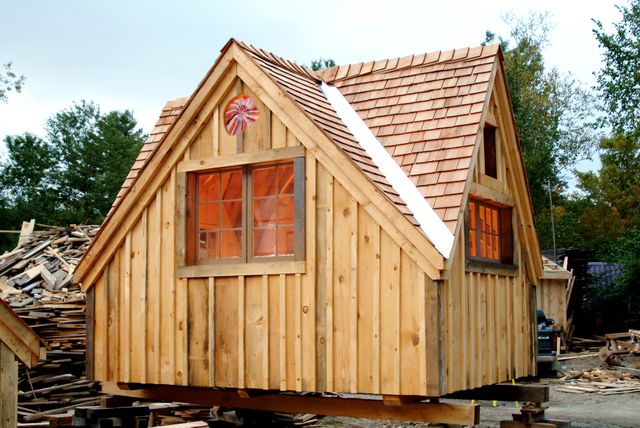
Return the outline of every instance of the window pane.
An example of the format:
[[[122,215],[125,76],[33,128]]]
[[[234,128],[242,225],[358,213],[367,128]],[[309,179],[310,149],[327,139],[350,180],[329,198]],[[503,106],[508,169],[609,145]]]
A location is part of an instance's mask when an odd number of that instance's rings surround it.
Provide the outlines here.
[[[469,213],[470,225],[470,229],[475,230],[476,228],[476,219],[477,213],[476,208],[476,204],[470,201],[469,206]]]
[[[242,170],[233,170],[231,171],[226,171],[221,173],[221,177],[222,197],[223,200],[236,199],[242,198]]]
[[[219,207],[220,207],[219,203],[209,203],[205,204],[200,204],[199,209],[198,217],[200,229],[215,229],[219,228]]]
[[[219,258],[219,253],[220,247],[219,236],[218,232],[200,232],[200,243],[199,260],[210,260]]]
[[[222,228],[242,228],[242,201],[222,202]]]
[[[206,202],[219,200],[220,196],[220,174],[216,173],[212,174],[203,174],[198,176],[198,182],[199,202]]]
[[[276,197],[268,198],[255,199],[253,202],[253,208],[254,226],[260,227],[268,224],[275,225],[276,221]]]
[[[294,226],[287,226],[285,227],[278,227],[277,232],[277,256],[294,255]]]
[[[253,190],[253,196],[257,197],[275,195],[276,169],[274,165],[270,167],[255,168],[252,172]]]
[[[469,234],[469,248],[470,256],[474,257],[477,256],[477,250],[476,246],[477,242],[477,235],[475,230],[474,229],[470,229]]]
[[[492,233],[497,235],[498,233],[498,210],[496,209],[492,209]]]
[[[276,256],[276,229],[272,227],[270,228],[254,228],[254,256],[258,257],[271,256]]]
[[[286,163],[278,166],[277,176],[278,180],[278,194],[294,194],[294,168],[293,163]]]
[[[278,225],[294,225],[294,198],[295,197],[291,196],[278,197]]]
[[[220,232],[221,242],[221,251],[220,258],[225,259],[233,258],[237,258],[241,257],[242,251],[242,230],[234,230],[232,231],[224,231]]]

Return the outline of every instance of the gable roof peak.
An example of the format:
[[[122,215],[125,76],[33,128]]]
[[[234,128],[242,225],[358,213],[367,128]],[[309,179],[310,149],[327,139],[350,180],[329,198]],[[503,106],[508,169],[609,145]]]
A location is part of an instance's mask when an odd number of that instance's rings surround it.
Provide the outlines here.
[[[231,44],[235,44],[250,55],[259,57],[264,60],[277,67],[282,67],[289,71],[305,77],[310,78],[320,83],[321,79],[316,72],[302,65],[300,65],[293,61],[281,57],[270,52],[256,47],[250,44],[231,38],[225,47],[221,50],[221,55],[225,52]]]

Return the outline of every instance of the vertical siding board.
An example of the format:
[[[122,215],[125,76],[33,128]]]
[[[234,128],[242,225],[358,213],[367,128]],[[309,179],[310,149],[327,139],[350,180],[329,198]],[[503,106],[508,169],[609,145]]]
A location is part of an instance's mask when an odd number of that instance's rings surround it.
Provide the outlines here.
[[[219,156],[220,124],[219,114],[220,108],[218,105],[214,110],[211,122],[212,142],[212,155],[215,157]]]
[[[279,337],[279,353],[278,357],[279,361],[280,390],[287,390],[287,320],[286,313],[287,315],[286,300],[286,275],[280,274],[278,281],[278,298],[279,318],[278,316],[279,323],[278,327]]]
[[[293,391],[296,389],[296,327],[297,322],[296,319],[297,315],[296,310],[296,293],[296,285],[295,276],[291,275],[285,275],[285,311],[286,315],[285,328],[286,382],[286,389]]]
[[[489,305],[487,282],[484,277],[478,274],[474,274],[476,278],[476,282],[480,290],[480,300],[481,304],[480,309],[480,320],[481,324],[480,329],[481,333],[479,339],[481,347],[482,359],[482,363],[481,380],[482,384],[486,384],[489,380],[488,376],[492,357],[488,347],[489,325],[488,321]]]
[[[88,316],[86,322],[93,322],[93,326],[87,325],[87,330],[93,328],[93,349],[87,349],[92,352],[93,366],[93,373],[90,375],[92,379],[101,380],[105,379],[106,369],[106,363],[105,358],[107,355],[107,338],[106,333],[107,323],[104,321],[107,315],[108,287],[108,264],[106,268],[96,281],[92,289],[86,294],[89,298],[89,293],[93,293],[93,307],[94,315],[91,320]],[[88,298],[87,307],[91,303]],[[89,331],[87,331],[87,336],[89,335]]]
[[[245,333],[246,308],[245,303],[245,277],[240,275],[237,279],[237,289],[238,297],[237,316],[238,320],[236,332],[237,333],[238,347],[237,356],[238,364],[237,385],[240,389],[246,387],[245,373],[246,375],[245,340],[246,340]]]
[[[419,358],[418,363],[419,367],[418,371],[419,375],[419,385],[418,394],[425,396],[427,395],[427,358],[426,323],[426,307],[427,303],[426,298],[426,281],[425,274],[419,269],[417,269],[417,300],[416,298],[417,306],[418,338],[418,352]]]
[[[381,349],[380,338],[381,306],[380,302],[381,294],[381,237],[380,226],[375,224],[370,231],[370,241],[374,251],[371,286],[372,290],[372,360],[372,393],[380,394],[381,382]],[[365,307],[364,312],[368,311]]]
[[[199,159],[213,156],[213,136],[211,131],[212,125],[212,120],[210,117],[206,122],[201,131],[193,141],[190,146],[189,151],[189,159]]]
[[[441,366],[442,362],[440,358],[441,342],[440,334],[442,330],[440,319],[440,308],[439,287],[438,283],[428,280],[426,284],[426,341],[426,357],[428,365],[427,372],[427,393],[431,396],[439,396],[441,392],[440,389],[440,380]]]
[[[265,389],[270,389],[270,372],[269,360],[270,358],[270,310],[269,287],[269,279],[268,275],[264,275],[263,274],[261,284],[262,316],[263,317],[262,322],[263,326],[262,331],[262,388]]]
[[[146,315],[147,309],[146,305],[147,269],[146,263],[147,255],[147,232],[148,214],[145,208],[141,217],[136,223],[131,232],[130,269],[131,273],[130,288],[130,334],[131,338],[130,359],[130,381],[142,383],[146,382]]]
[[[175,211],[176,207],[175,200],[176,173],[174,168],[170,177],[162,186],[162,198],[161,257],[160,284],[162,297],[160,302],[162,315],[160,322],[160,329],[163,333],[160,338],[160,352],[161,356],[160,379],[161,384],[172,384],[175,380],[176,363],[175,346],[176,313],[175,308],[176,289],[175,266]]]
[[[326,358],[326,388],[328,392],[335,392],[334,375],[334,301],[334,287],[335,283],[334,274],[334,257],[333,253],[334,249],[334,181],[332,176],[327,176],[326,198],[327,202],[326,217],[326,235],[327,239],[326,250],[326,276],[327,280],[326,291],[326,349],[327,353]]]
[[[352,212],[351,197],[347,191],[339,182],[334,185],[334,242],[333,267],[334,287],[333,310],[334,326],[333,330],[334,350],[334,388],[340,392],[350,391],[351,387],[350,353],[351,351],[350,342],[353,336],[350,319],[351,297],[351,249],[352,217],[358,214]]]
[[[161,225],[162,221],[161,212],[161,191],[158,191],[155,198],[148,207],[147,260],[148,267],[147,270],[147,302],[146,333],[147,331],[146,356],[147,360],[146,365],[146,382],[151,383],[160,384],[160,330],[161,308],[160,300],[162,295],[160,285],[161,243]]]
[[[119,373],[120,330],[119,331],[120,319],[120,309],[119,292],[121,288],[119,280],[120,263],[119,250],[117,250],[107,268],[107,273],[108,277],[107,284],[108,292],[107,341],[107,348],[105,352],[107,360],[107,371],[105,380],[113,382],[120,380]]]
[[[294,316],[294,347],[295,387],[294,389],[299,392],[302,391],[302,300],[302,279],[301,274],[295,274],[294,291],[294,303],[292,308]]]
[[[186,385],[188,381],[189,367],[188,369],[189,361],[188,348],[189,344],[188,339],[188,280],[183,278],[178,278],[176,282],[176,300],[175,298],[176,323],[174,333],[176,337],[175,342],[176,369],[175,376],[175,381],[177,385]]]
[[[380,356],[381,372],[380,376],[381,394],[400,394],[400,378],[399,374],[400,364],[400,249],[385,232],[381,230],[381,282],[380,305],[381,318],[380,323],[380,337],[381,349]]]
[[[215,386],[222,387],[238,387],[238,362],[238,342],[237,327],[239,322],[238,315],[238,279],[231,277],[229,278],[216,278],[215,285],[215,332]]]
[[[327,247],[329,241],[327,228],[329,203],[328,202],[328,173],[322,165],[316,162],[316,196],[315,219],[316,223],[315,232],[315,258],[316,262],[315,283],[315,300],[317,304],[315,309],[316,349],[316,389],[321,391],[329,390],[327,382],[327,334],[327,291],[330,284],[330,277],[327,273],[328,267],[327,256],[328,252]]]
[[[280,316],[281,310],[280,303],[280,277],[276,275],[272,275],[267,278],[269,285],[269,389],[280,390],[281,371],[280,370]]]
[[[469,326],[469,288],[466,281],[464,253],[464,240],[459,238],[458,253],[458,276],[460,280],[459,287],[459,293],[461,305],[460,318],[460,322],[457,333],[460,354],[460,358],[458,370],[460,371],[460,389],[468,389],[469,380],[471,373],[470,369],[469,340],[470,331]]]
[[[286,139],[286,135],[287,131],[283,123],[278,119],[276,115],[271,115],[271,144],[273,149],[285,147],[287,142]]]
[[[357,374],[358,368],[358,303],[359,299],[358,290],[358,231],[359,227],[358,218],[358,205],[354,198],[350,198],[348,202],[348,208],[350,213],[348,226],[350,235],[349,256],[350,263],[349,270],[349,333],[348,337],[349,343],[349,358],[348,362],[349,366],[349,390],[353,393],[358,392],[357,383],[358,378]]]
[[[379,355],[373,347],[374,337],[374,329],[373,325],[374,307],[373,297],[375,277],[378,273],[375,268],[376,256],[378,249],[374,247],[376,243],[376,225],[361,205],[358,209],[358,251],[357,255],[358,275],[358,329],[357,346],[359,351],[357,367],[358,371],[358,391],[374,393],[373,379],[375,375],[375,368],[374,359],[379,359]]]
[[[316,306],[315,294],[316,290],[316,245],[312,237],[316,235],[316,202],[317,198],[316,177],[316,160],[308,153],[306,161],[306,202],[306,223],[305,227],[307,232],[305,255],[307,262],[306,271],[302,279],[302,336],[301,340],[302,352],[302,390],[316,390],[316,326],[315,322]]]
[[[121,317],[120,324],[120,366],[122,371],[119,375],[123,382],[130,382],[130,364],[131,342],[131,249],[131,232],[126,234],[124,248],[121,252],[121,284],[122,284],[120,296]]]
[[[209,299],[209,284],[207,279],[194,278],[188,281],[187,292],[188,315],[187,320],[188,354],[188,384],[195,386],[207,386],[209,381],[209,377],[208,373],[209,369],[208,353],[209,349],[208,319],[207,315]]]
[[[266,328],[265,325],[269,318],[265,314],[265,306],[268,311],[268,306],[264,304],[263,291],[266,289],[263,286],[263,277],[255,276],[245,278],[245,355],[245,384],[246,388],[264,388],[263,373],[264,369],[263,362],[264,345]],[[268,293],[265,300],[268,304]]]
[[[207,312],[208,328],[208,386],[212,387],[215,386],[215,354],[216,356],[215,340],[215,278],[211,277],[208,280],[208,308]]]
[[[416,265],[403,250],[401,251],[400,274],[400,362],[401,374],[400,393],[406,395],[418,395],[420,392],[420,369],[419,365],[420,359],[419,353],[420,337],[418,314],[418,286]]]

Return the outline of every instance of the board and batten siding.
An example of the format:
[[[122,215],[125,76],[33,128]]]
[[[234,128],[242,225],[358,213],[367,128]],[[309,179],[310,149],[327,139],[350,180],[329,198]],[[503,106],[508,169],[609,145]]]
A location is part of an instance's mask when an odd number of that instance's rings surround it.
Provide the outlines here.
[[[241,270],[200,278],[179,275],[178,267],[185,254],[184,214],[185,208],[184,171],[177,162],[157,187],[125,235],[110,261],[104,267],[89,290],[95,303],[92,341],[92,378],[100,381],[297,391],[338,392],[430,396],[491,384],[534,373],[531,347],[530,288],[521,262],[515,276],[470,272],[465,267],[464,230],[457,242],[447,279],[433,281],[393,237],[370,215],[371,204],[360,204],[345,185],[307,150],[302,149],[302,142],[236,77],[225,76],[206,104],[211,113],[195,119],[191,126],[199,129],[181,155],[183,164],[211,164],[217,158],[299,147],[305,158],[305,258],[303,268],[292,273],[270,268],[260,272]],[[228,100],[241,91],[252,96],[261,112],[260,119],[239,136],[229,137],[224,129],[223,112]]]
[[[179,256],[185,252],[178,219],[184,209],[177,166],[155,193],[89,292],[95,303],[93,334],[93,379],[105,381],[301,391],[326,391],[416,395],[440,395],[440,375],[439,352],[441,336],[438,314],[438,287],[350,194],[309,152],[305,152],[306,235],[305,264],[302,273],[276,273],[193,278],[179,277],[176,266]],[[183,155],[186,161],[302,145],[298,138],[239,81],[234,82]],[[262,117],[239,138],[226,135],[221,110],[239,90],[254,96]]]

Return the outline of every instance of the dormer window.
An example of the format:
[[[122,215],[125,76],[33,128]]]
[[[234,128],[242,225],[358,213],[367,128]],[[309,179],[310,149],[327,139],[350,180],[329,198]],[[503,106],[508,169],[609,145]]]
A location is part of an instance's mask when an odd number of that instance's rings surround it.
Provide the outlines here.
[[[467,231],[467,237],[468,257],[472,260],[500,264],[513,264],[512,208],[507,206],[471,198],[469,204]]]
[[[487,176],[498,179],[497,169],[498,171],[497,164],[496,139],[496,128],[490,125],[486,125],[483,132],[484,148],[484,172]]]

